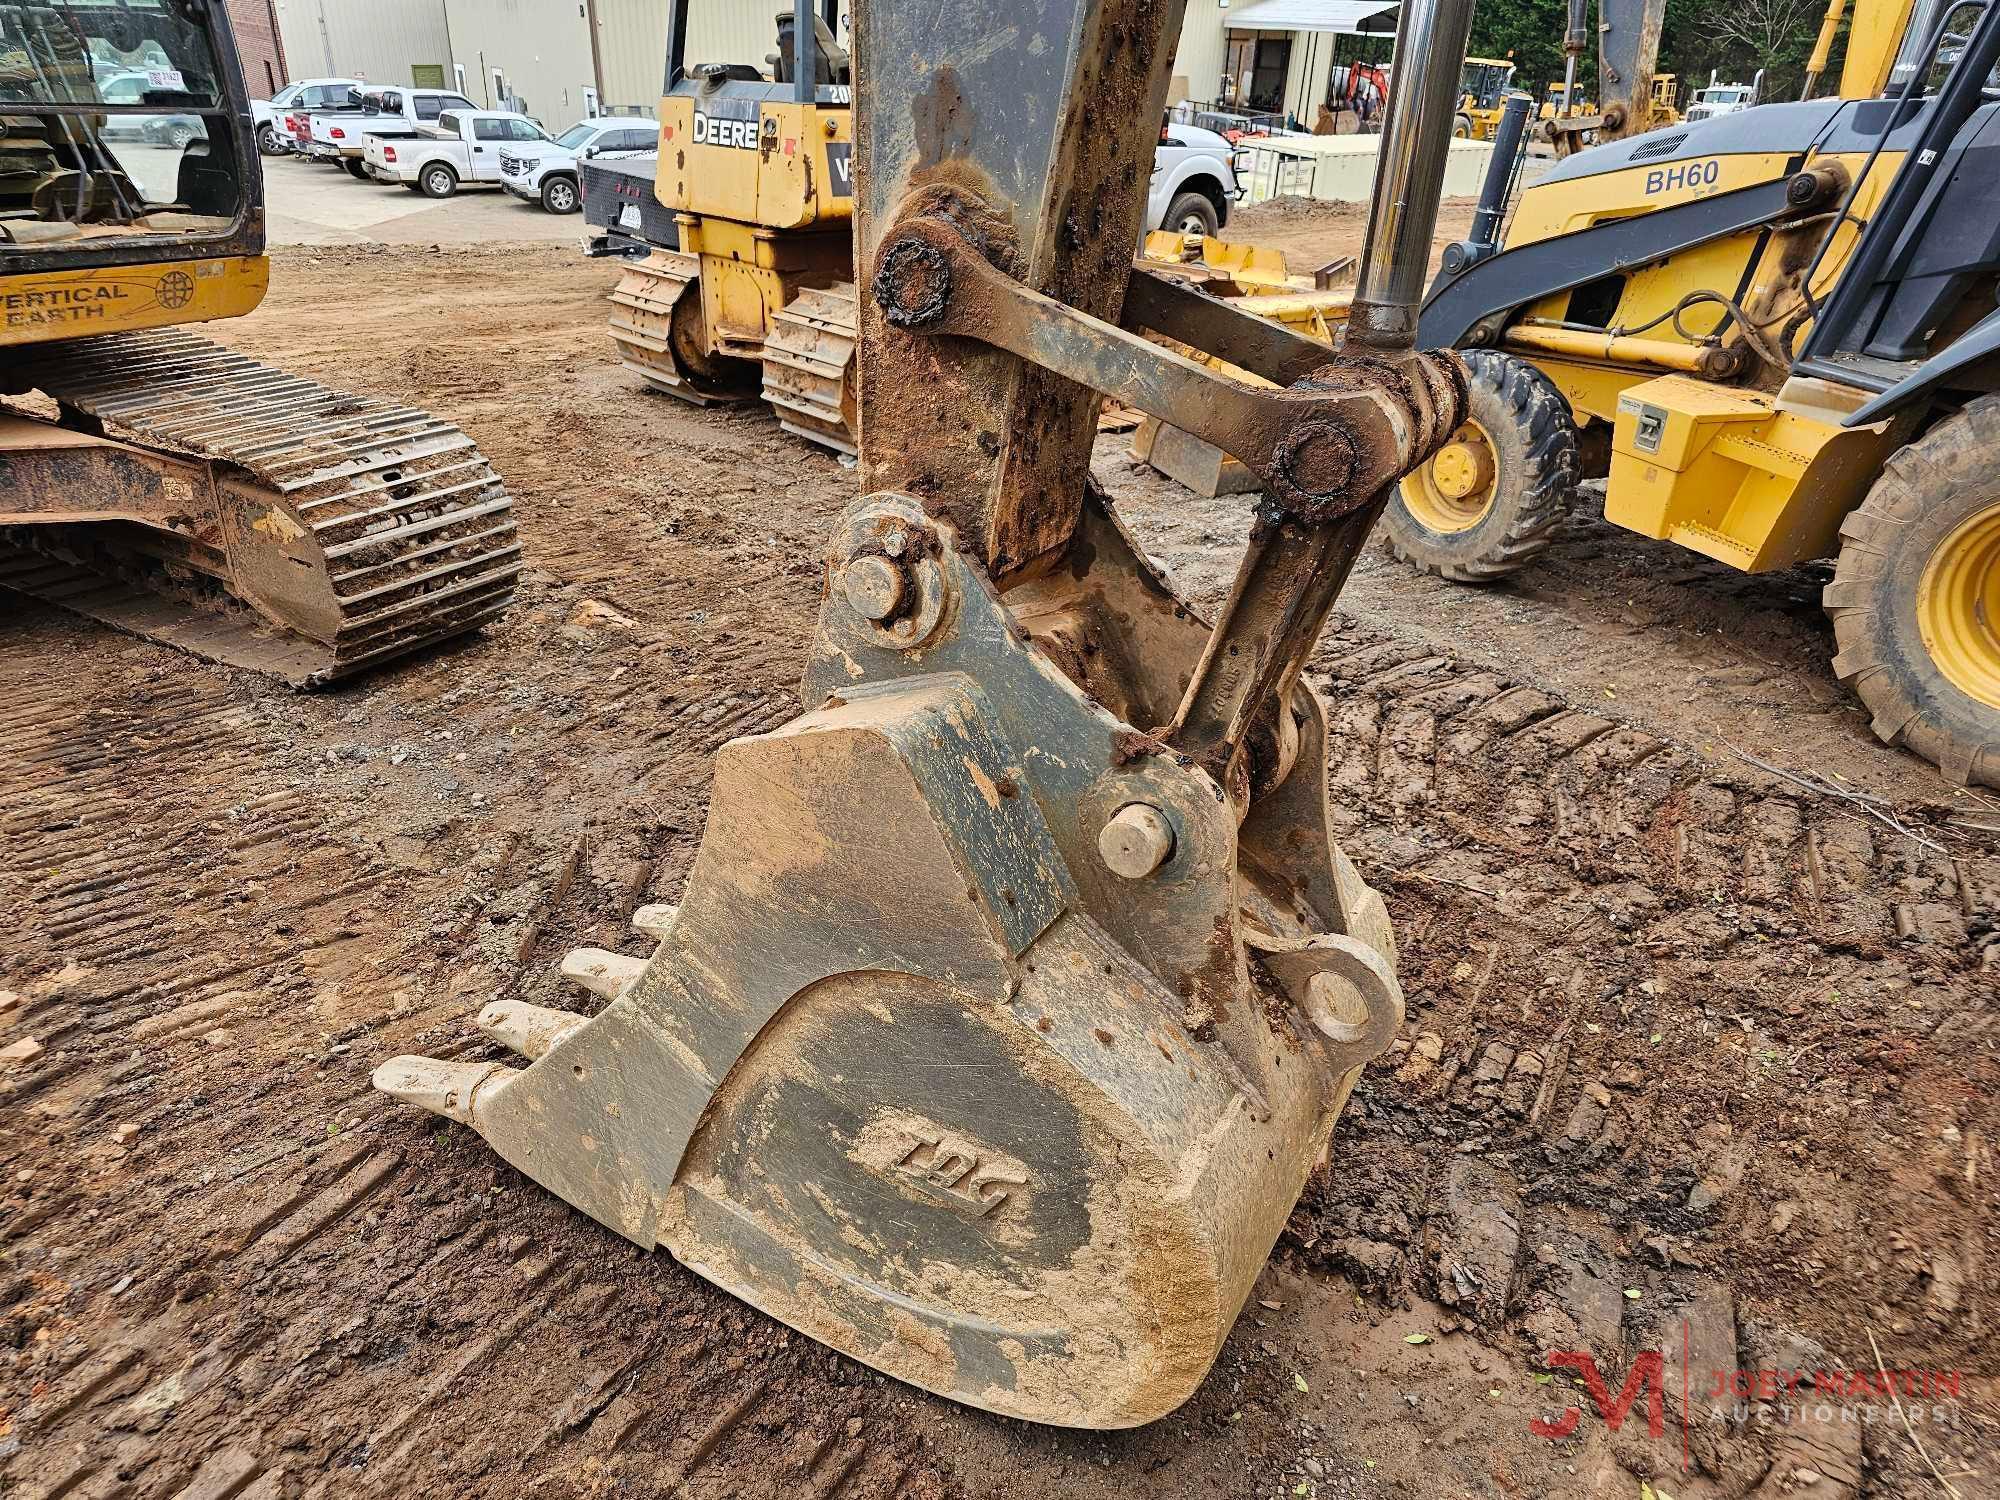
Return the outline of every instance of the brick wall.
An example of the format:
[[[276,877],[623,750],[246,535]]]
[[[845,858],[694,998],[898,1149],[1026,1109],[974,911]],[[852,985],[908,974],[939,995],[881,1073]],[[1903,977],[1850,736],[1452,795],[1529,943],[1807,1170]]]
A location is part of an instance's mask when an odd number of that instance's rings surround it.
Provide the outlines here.
[[[266,98],[289,81],[283,49],[271,0],[228,0],[228,7],[249,95],[254,98]]]

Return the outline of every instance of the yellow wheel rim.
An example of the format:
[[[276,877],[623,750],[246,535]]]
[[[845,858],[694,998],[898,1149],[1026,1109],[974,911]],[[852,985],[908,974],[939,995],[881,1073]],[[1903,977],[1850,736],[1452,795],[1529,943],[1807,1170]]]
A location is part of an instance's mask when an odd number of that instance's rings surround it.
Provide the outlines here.
[[[1923,642],[1938,670],[1958,689],[1990,708],[2000,709],[2000,504],[1995,504],[1967,519],[1945,538],[1927,563],[1918,588],[1917,617]]]
[[[1468,420],[1435,457],[1401,483],[1405,506],[1419,525],[1438,533],[1464,532],[1479,524],[1490,511],[1497,488],[1498,472],[1497,456],[1487,431],[1478,422]]]

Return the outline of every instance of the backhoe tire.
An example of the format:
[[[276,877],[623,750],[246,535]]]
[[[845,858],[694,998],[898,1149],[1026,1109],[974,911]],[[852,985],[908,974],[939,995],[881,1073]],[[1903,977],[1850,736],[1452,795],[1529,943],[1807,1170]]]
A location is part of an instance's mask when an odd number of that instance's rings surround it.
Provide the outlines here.
[[[1176,233],[1198,233],[1213,238],[1219,231],[1219,217],[1214,203],[1204,194],[1198,191],[1188,191],[1175,196],[1167,209],[1162,227]]]
[[[1516,572],[1549,546],[1566,515],[1578,482],[1578,434],[1568,406],[1554,384],[1535,367],[1519,359],[1488,351],[1471,351],[1463,355],[1470,375],[1467,420],[1440,454],[1401,484],[1384,511],[1383,526],[1395,556],[1455,583],[1488,583]]]
[[[435,199],[450,198],[458,189],[459,181],[457,174],[450,166],[442,163],[434,163],[425,167],[419,175],[419,187],[425,196]]]
[[[1952,783],[2000,787],[2000,395],[1979,398],[1892,456],[1861,505],[1844,519],[1835,575],[1822,594],[1837,640],[1834,671],[1871,712],[1874,734],[1935,764]]]
[[[1452,133],[1455,138],[1466,139],[1472,138],[1475,133],[1474,123],[1469,115],[1462,113],[1455,116]]]

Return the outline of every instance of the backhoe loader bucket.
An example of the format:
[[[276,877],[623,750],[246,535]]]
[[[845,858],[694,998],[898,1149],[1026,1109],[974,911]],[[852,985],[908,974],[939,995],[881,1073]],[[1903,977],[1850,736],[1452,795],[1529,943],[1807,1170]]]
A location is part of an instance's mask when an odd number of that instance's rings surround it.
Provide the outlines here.
[[[1414,139],[1390,110],[1383,157],[1415,164],[1397,179],[1394,220],[1355,294],[1351,356],[1131,267],[1174,10],[1142,0],[1037,0],[1031,49],[1004,7],[943,7],[873,0],[856,15],[859,313],[862,490],[830,539],[800,718],[719,753],[707,827],[679,909],[641,912],[651,958],[584,950],[564,974],[608,1003],[591,1018],[511,1002],[487,1007],[478,1024],[529,1065],[394,1058],[376,1071],[378,1088],[474,1127],[514,1166],[635,1243],[658,1247],[791,1326],[905,1381],[996,1412],[1053,1424],[1114,1429],[1153,1420],[1188,1398],[1211,1366],[1365,1063],[1388,1045],[1403,1017],[1388,916],[1329,834],[1325,707],[1299,674],[1388,491],[1463,420],[1463,367],[1409,349],[1471,0],[1404,0],[1425,28],[1398,85],[1430,132]],[[1264,485],[1238,580],[1211,627],[1148,561],[1086,475],[1101,390],[1235,453]],[[1238,383],[1145,337],[1142,327],[1258,375]],[[1072,102],[1098,96],[1134,101],[1106,130]],[[1451,59],[1426,91],[1423,57]]]

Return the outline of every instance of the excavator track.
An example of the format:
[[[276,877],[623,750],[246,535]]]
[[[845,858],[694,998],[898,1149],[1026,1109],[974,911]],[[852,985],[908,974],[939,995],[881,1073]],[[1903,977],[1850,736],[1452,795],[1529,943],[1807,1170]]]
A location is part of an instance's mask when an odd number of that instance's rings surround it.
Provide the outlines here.
[[[23,354],[11,377],[57,400],[73,426],[100,427],[103,437],[183,462],[208,463],[223,502],[222,546],[188,546],[204,579],[159,560],[161,532],[50,517],[55,524],[0,527],[0,585],[207,658],[277,676],[298,688],[318,686],[475,629],[505,612],[513,598],[522,564],[510,495],[488,461],[461,430],[421,410],[338,391],[254,361],[199,337],[169,330],[44,346]]]
[[[786,430],[843,455],[856,455],[854,352],[858,338],[854,284],[843,282],[826,289],[805,288],[777,314],[763,348],[761,394]],[[628,264],[612,294],[611,330],[623,364],[659,389],[698,406],[749,398],[754,392],[726,385],[715,370],[703,368],[692,336],[677,337],[676,319],[699,318],[698,306],[682,307],[682,298],[700,299],[700,257],[658,248],[645,259]]]

